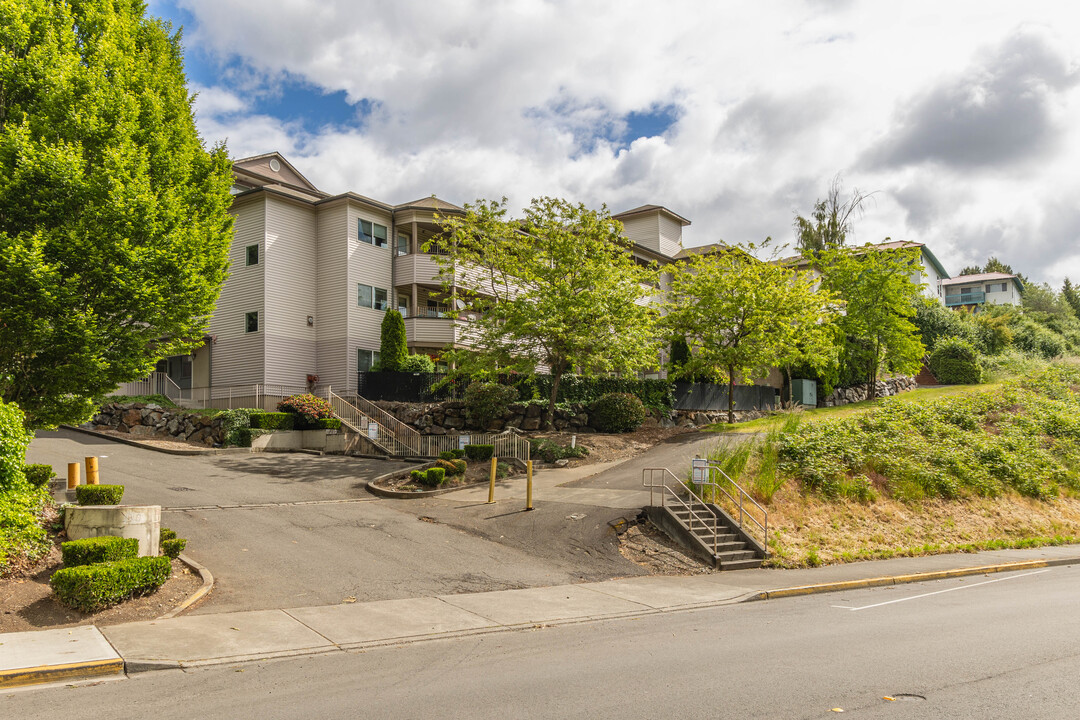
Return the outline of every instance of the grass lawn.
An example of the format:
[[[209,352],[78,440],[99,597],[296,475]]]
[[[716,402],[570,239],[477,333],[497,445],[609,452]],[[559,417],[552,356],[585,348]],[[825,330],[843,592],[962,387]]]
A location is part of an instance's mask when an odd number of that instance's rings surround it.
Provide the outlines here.
[[[996,389],[1001,386],[1001,382],[973,385],[956,385],[919,389],[889,397],[904,402],[924,402],[943,398]],[[871,401],[863,401],[841,406],[805,409],[799,411],[804,422],[813,422],[818,420],[842,418],[860,414],[879,404],[882,397]],[[705,428],[705,430],[728,433],[754,433],[766,431],[773,427],[777,421],[779,414],[737,424],[716,423]]]

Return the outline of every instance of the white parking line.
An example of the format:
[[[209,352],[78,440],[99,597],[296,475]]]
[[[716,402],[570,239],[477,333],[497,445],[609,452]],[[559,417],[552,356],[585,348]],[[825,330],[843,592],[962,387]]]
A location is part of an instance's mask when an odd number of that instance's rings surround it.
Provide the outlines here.
[[[959,590],[972,588],[988,584],[1044,573],[1050,572],[1050,568],[1022,574],[998,578],[969,585],[965,585],[909,597],[896,599],[861,607],[831,606],[835,608],[856,611],[874,608],[896,603],[927,597]]]

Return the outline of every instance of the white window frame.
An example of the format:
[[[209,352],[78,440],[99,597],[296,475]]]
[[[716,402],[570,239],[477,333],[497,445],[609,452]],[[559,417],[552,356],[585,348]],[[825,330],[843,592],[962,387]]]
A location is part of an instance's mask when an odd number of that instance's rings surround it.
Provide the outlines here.
[[[377,365],[380,359],[380,351],[367,349],[357,347],[357,372],[367,372]],[[367,368],[362,367],[366,361]]]
[[[368,220],[359,217],[357,226],[358,230],[357,235],[359,241],[377,247],[388,247],[388,230],[387,226]],[[365,233],[364,226],[366,223],[370,229],[370,234]],[[381,230],[381,237],[377,236],[377,229]]]
[[[357,288],[357,306],[360,307],[373,308],[374,288],[369,285],[358,283]],[[367,291],[367,303],[363,303],[362,292],[365,288]]]

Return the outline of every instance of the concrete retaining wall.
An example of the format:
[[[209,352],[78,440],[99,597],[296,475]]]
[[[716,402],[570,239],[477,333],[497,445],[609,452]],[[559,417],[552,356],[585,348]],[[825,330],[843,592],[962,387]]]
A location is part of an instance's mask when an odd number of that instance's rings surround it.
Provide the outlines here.
[[[160,527],[161,506],[150,506],[102,505],[100,506],[67,506],[64,512],[65,531],[69,539],[73,540],[104,536],[135,538],[139,541],[139,556],[155,556],[159,554]]]

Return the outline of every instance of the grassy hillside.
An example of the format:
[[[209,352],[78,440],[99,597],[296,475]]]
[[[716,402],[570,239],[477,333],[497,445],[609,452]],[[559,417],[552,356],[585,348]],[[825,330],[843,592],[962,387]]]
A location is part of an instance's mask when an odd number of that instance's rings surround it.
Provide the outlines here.
[[[763,438],[743,439],[734,436],[717,448],[712,458],[769,507],[771,524],[778,528],[772,543],[777,565],[803,565],[891,555],[1071,541],[1080,532],[1080,367],[1055,363],[1031,377],[996,384],[908,394],[862,407],[850,406],[796,414],[774,422]]]

